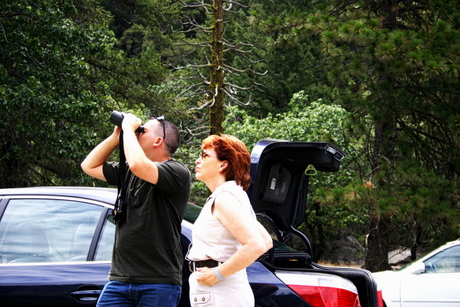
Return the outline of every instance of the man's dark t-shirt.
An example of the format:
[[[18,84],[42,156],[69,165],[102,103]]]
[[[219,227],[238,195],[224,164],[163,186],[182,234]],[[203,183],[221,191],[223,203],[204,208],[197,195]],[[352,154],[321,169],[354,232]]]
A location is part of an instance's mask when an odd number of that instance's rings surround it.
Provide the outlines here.
[[[136,177],[128,168],[126,178],[127,188],[126,197],[128,204],[126,210],[126,219],[117,226],[109,280],[134,283],[149,283],[182,284],[182,274],[183,256],[180,242],[181,230],[181,222],[185,213],[190,191],[191,177],[189,170],[182,164],[174,160],[170,160],[163,162],[155,162],[159,172],[159,178],[156,185]],[[118,162],[106,162],[103,167],[103,173],[108,183],[112,185],[118,185]]]

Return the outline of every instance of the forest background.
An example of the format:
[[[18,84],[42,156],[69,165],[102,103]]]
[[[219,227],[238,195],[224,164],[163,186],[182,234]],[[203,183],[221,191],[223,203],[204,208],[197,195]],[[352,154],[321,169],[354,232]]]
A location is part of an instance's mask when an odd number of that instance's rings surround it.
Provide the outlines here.
[[[89,151],[113,131],[108,119],[112,110],[131,112],[145,120],[152,116],[164,115],[180,127],[184,143],[175,157],[193,170],[201,140],[210,133],[227,133],[239,137],[251,150],[258,140],[268,137],[296,141],[329,142],[337,145],[347,153],[339,172],[319,175],[312,180],[302,231],[310,238],[315,249],[314,260],[327,259],[327,243],[350,236],[365,244],[365,267],[373,272],[389,268],[388,251],[399,248],[410,248],[412,259],[445,242],[459,237],[460,112],[460,0],[320,0],[228,0],[12,0],[0,2],[0,11],[0,187],[18,187],[48,185],[104,185],[83,174],[79,165]],[[195,181],[190,201],[202,204],[207,192],[204,185]]]

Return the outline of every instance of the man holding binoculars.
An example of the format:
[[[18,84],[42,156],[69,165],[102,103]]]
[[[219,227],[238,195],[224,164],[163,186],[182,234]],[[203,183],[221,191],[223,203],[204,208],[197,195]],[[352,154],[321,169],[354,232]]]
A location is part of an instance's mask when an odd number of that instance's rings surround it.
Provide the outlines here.
[[[122,216],[117,222],[111,269],[109,275],[109,281],[102,292],[97,306],[176,306],[180,299],[181,293],[183,257],[180,241],[182,221],[190,193],[191,175],[186,167],[170,157],[180,145],[180,135],[176,126],[162,117],[154,118],[141,125],[141,120],[132,114],[113,112],[110,120],[117,125],[112,134],[93,149],[81,164],[83,171],[90,176],[106,181],[111,185],[119,185],[120,162],[108,162],[107,160],[111,154],[120,144],[120,134],[122,134],[122,148],[126,161],[126,205],[123,209]]]

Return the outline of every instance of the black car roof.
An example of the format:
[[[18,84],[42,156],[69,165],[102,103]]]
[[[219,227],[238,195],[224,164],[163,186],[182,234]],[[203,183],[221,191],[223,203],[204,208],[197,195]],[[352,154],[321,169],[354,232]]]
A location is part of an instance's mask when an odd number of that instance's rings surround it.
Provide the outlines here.
[[[58,187],[56,186],[48,186],[44,187],[38,187],[16,188],[12,188],[0,189],[0,197],[7,196],[11,196],[18,195],[22,196],[26,195],[33,196],[31,195],[48,196],[60,196],[75,197],[104,202],[110,204],[114,204],[117,196],[117,189],[111,188],[89,187],[65,186]]]

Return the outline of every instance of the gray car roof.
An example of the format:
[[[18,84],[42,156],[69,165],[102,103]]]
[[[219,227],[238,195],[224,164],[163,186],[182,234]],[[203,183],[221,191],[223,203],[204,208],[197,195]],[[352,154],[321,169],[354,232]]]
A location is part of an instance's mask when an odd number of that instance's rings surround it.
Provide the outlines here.
[[[23,196],[27,195],[54,196],[63,196],[84,198],[87,199],[104,202],[110,204],[114,204],[117,196],[117,189],[111,188],[90,187],[72,186],[48,186],[44,187],[38,187],[16,188],[12,188],[0,189],[0,197],[7,196],[19,195]]]

